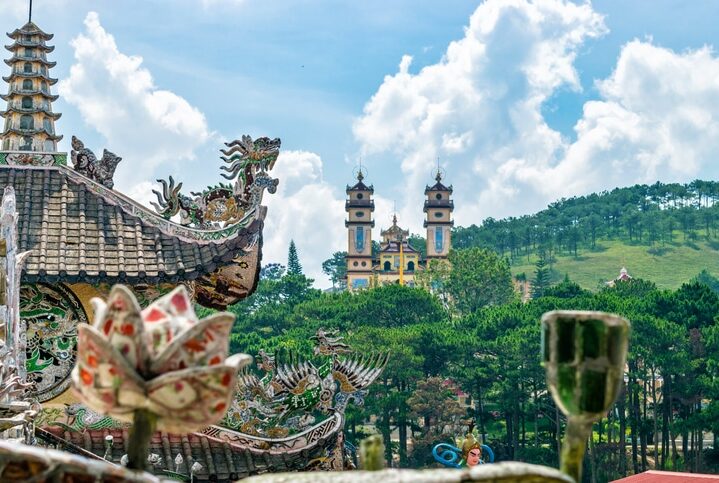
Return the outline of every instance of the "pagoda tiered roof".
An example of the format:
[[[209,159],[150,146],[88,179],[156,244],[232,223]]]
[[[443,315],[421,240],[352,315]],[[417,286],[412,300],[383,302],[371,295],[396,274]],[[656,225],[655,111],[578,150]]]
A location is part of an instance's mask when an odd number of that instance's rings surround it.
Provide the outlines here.
[[[2,95],[0,93],[0,99],[6,101],[10,101],[13,95],[24,96],[34,96],[39,95],[46,99],[53,102],[59,98],[59,96],[51,94],[41,89],[27,90],[20,89],[14,86],[12,86],[8,92],[8,94]]]
[[[57,120],[63,115],[60,113],[55,113],[43,107],[37,107],[30,109],[25,109],[17,107],[13,105],[9,105],[6,111],[0,111],[0,117],[4,117],[11,112],[15,112],[21,114],[32,114],[41,112],[52,118],[53,120]]]
[[[44,127],[39,129],[24,129],[9,127],[3,133],[3,135],[12,134],[16,134],[20,136],[29,135],[44,134],[50,139],[55,141],[59,141],[64,137],[61,135],[57,135],[45,129]]]
[[[13,80],[20,78],[24,79],[39,78],[43,79],[47,81],[49,85],[54,85],[58,82],[58,78],[51,78],[47,73],[37,72],[32,72],[28,73],[20,71],[13,70],[9,76],[3,76],[2,78],[4,81],[9,83]]]
[[[41,57],[20,55],[16,54],[9,58],[4,60],[7,65],[11,66],[19,62],[35,62],[40,63],[44,65],[49,68],[55,67],[57,63],[53,61],[49,61]]]
[[[45,41],[50,40],[54,37],[54,34],[50,34],[46,33],[40,29],[37,25],[30,21],[18,29],[16,29],[12,32],[6,34],[13,40],[21,35],[40,35]]]
[[[37,48],[47,53],[53,52],[55,48],[54,46],[47,46],[44,42],[34,41],[28,41],[18,37],[13,44],[5,46],[5,49],[13,52],[19,47],[24,47]]]

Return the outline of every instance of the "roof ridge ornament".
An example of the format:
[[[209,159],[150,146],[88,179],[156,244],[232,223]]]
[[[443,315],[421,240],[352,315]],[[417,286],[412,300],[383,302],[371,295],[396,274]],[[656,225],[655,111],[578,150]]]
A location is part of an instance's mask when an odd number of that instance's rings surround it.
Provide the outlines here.
[[[104,148],[102,159],[98,160],[94,153],[89,149],[85,147],[83,142],[75,136],[72,136],[71,144],[72,148],[71,155],[74,170],[88,178],[110,189],[114,188],[114,182],[113,178],[115,170],[122,158]]]
[[[229,174],[221,173],[224,178],[235,181],[234,185],[219,183],[214,186],[210,186],[201,192],[190,192],[191,197],[181,193],[182,182],[175,185],[174,177],[170,176],[168,182],[161,179],[156,180],[162,185],[162,192],[153,189],[159,203],[151,202],[156,211],[167,220],[178,214],[182,225],[205,229],[230,226],[239,222],[248,214],[260,207],[264,190],[275,194],[279,180],[271,177],[268,172],[273,168],[279,154],[281,139],[262,137],[253,141],[250,136],[244,135],[241,139],[226,143],[227,149],[220,150],[222,154],[221,158],[227,165],[220,168]]]

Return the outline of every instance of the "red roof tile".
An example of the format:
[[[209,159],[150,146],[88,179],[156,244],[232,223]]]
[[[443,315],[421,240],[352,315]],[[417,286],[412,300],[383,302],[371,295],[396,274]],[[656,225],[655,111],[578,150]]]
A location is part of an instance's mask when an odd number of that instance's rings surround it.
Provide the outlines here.
[[[612,481],[612,483],[638,483],[642,482],[661,483],[700,483],[719,482],[719,475],[686,473],[657,471],[648,471],[643,473]]]

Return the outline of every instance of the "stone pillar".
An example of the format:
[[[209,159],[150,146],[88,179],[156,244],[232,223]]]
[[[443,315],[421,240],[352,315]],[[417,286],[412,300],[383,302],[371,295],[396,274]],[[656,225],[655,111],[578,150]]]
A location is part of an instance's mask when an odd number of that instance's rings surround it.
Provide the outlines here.
[[[3,341],[6,346],[2,349],[7,352],[5,363],[17,369],[17,374],[22,382],[26,382],[26,368],[25,361],[26,337],[20,316],[20,283],[22,267],[25,259],[29,252],[18,253],[17,215],[15,193],[13,187],[7,186],[4,190],[0,215],[0,313]]]

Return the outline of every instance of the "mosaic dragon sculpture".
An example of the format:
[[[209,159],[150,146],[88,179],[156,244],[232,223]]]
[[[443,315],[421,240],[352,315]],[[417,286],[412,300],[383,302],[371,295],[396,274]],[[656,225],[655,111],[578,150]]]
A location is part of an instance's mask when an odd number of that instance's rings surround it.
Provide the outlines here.
[[[114,188],[114,183],[113,178],[115,170],[122,158],[105,149],[102,157],[99,161],[96,156],[90,149],[86,148],[81,140],[72,135],[71,146],[72,146],[71,157],[75,171],[76,171],[110,189]]]
[[[382,373],[389,359],[389,354],[377,354],[361,355],[352,353],[350,348],[335,332],[319,329],[313,339],[316,343],[314,354],[326,356],[327,360],[318,365],[310,361],[302,361],[292,354],[286,363],[278,364],[275,357],[261,351],[257,368],[265,374],[259,377],[245,369],[238,378],[235,397],[221,425],[250,435],[280,438],[306,430],[319,419],[335,413],[344,414],[347,404],[352,400],[357,404],[362,404],[367,388]]]
[[[227,226],[237,223],[253,208],[259,205],[264,189],[274,194],[278,184],[278,180],[269,176],[267,172],[273,168],[278,156],[281,142],[279,138],[271,139],[264,136],[253,141],[250,136],[244,135],[241,139],[226,143],[227,149],[221,150],[222,154],[221,159],[228,164],[220,168],[229,174],[221,173],[224,178],[235,181],[234,185],[223,183],[209,187],[201,192],[191,192],[189,197],[181,193],[182,182],[176,184],[171,175],[168,181],[160,179],[156,180],[162,185],[162,192],[153,189],[159,203],[152,203],[158,213],[168,219],[180,214],[180,224],[202,229],[208,229]]]

